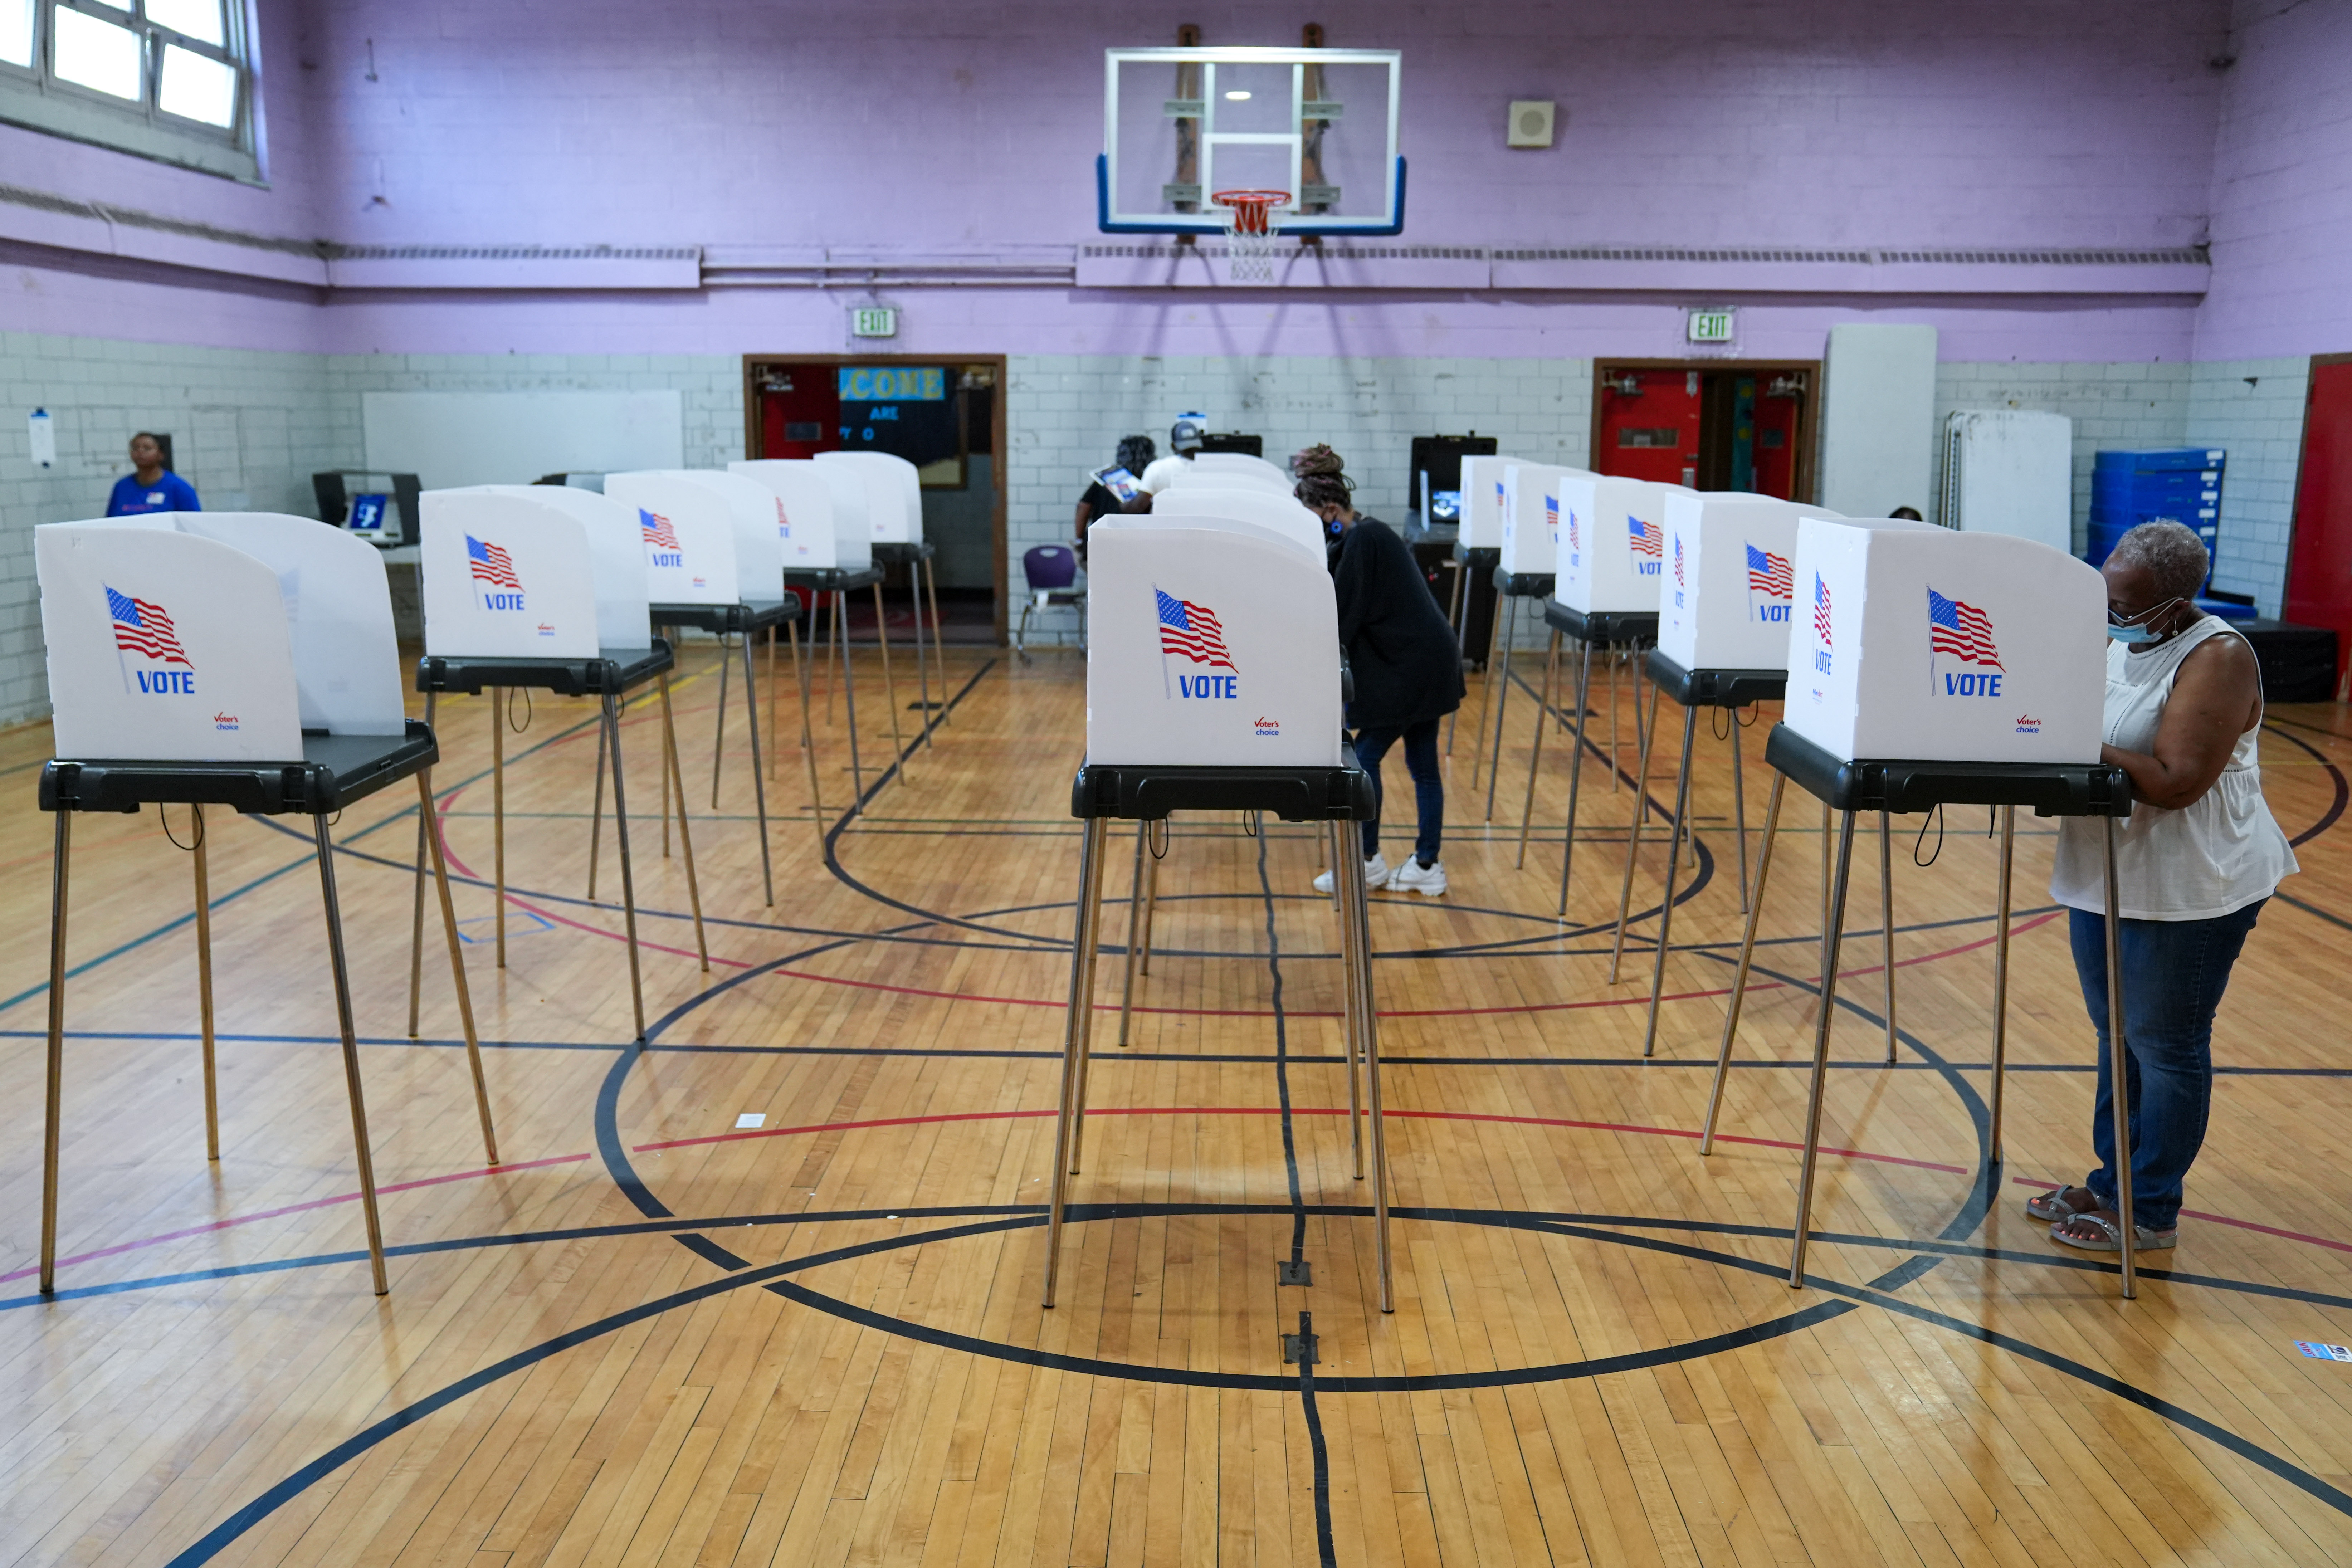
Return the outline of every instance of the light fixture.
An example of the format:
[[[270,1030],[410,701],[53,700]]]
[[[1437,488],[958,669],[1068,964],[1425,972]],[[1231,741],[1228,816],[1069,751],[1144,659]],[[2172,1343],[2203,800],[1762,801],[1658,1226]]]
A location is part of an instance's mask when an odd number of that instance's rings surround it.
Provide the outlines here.
[[[1232,89],[1224,92],[1223,97],[1229,101],[1244,101],[1250,100],[1252,96],[1250,91],[1244,89]]]

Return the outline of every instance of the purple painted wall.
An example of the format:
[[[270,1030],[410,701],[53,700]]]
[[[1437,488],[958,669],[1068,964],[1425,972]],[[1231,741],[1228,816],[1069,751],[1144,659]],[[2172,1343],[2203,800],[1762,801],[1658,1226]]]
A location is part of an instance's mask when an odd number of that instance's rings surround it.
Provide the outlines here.
[[[2332,0],[2239,0],[2234,14],[2215,157],[2211,236],[2216,274],[2198,326],[2198,357],[2214,360],[2352,350],[2352,5]]]

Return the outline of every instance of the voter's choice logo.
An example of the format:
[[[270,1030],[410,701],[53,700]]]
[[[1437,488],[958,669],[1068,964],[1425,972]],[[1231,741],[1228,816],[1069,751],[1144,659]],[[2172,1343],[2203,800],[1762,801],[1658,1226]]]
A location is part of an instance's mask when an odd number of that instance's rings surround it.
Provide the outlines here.
[[[481,586],[481,593],[485,607],[494,611],[521,611],[525,608],[523,588],[509,553],[497,544],[467,535],[465,542],[471,580]]]
[[[2039,734],[2042,727],[2042,721],[2038,718],[2028,715],[2021,715],[2017,719],[2015,728],[2017,733],[2031,735]]]
[[[1629,542],[1636,575],[1657,575],[1662,569],[1664,548],[1663,530],[1657,522],[1628,515]]]
[[[678,567],[683,565],[682,548],[669,519],[640,507],[639,513],[642,539],[649,552],[649,563],[656,567]]]
[[[214,722],[216,731],[232,732],[240,731],[241,725],[237,716],[217,710],[214,716]]]
[[[551,624],[542,622],[538,624],[536,629],[537,635],[542,637],[551,637],[555,636],[555,627]]]
[[[1814,605],[1812,626],[1820,646],[1814,651],[1814,665],[1817,672],[1828,675],[1832,668],[1832,601],[1830,589],[1817,572],[1815,578]]]
[[[1793,575],[1790,559],[1746,542],[1748,585],[1751,613],[1759,623],[1787,623],[1793,600]]]
[[[1990,619],[1985,611],[1927,588],[1931,687],[1947,697],[1999,697],[2004,671],[1993,639]],[[1976,668],[1958,670],[1943,667],[1938,661],[1948,659]]]
[[[1223,676],[1196,671],[1177,674],[1173,694],[1189,700],[1238,700],[1237,669],[1225,645],[1220,621],[1209,607],[1173,596],[1154,586],[1165,689],[1168,679],[1168,655],[1179,655],[1192,663],[1231,672]]]
[[[1259,717],[1254,721],[1254,734],[1263,738],[1278,738],[1281,732],[1278,721],[1265,717]]]
[[[162,605],[104,587],[126,691],[152,695],[194,695],[195,691],[193,664],[176,637],[174,625]],[[127,651],[143,662],[135,666],[120,658]]]
[[[1557,497],[1547,495],[1544,499],[1546,523],[1549,538],[1556,550],[1559,533],[1559,505]]]

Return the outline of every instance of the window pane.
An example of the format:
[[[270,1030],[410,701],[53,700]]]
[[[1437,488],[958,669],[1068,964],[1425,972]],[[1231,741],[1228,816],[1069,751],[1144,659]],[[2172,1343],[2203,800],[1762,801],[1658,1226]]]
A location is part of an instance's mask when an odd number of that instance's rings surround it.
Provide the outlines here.
[[[0,0],[0,61],[22,67],[30,67],[33,61],[34,17],[34,0]]]
[[[236,108],[236,71],[233,67],[176,46],[167,46],[163,50],[158,105],[163,111],[224,128],[232,124]]]
[[[221,0],[147,0],[145,14],[150,21],[194,38],[218,46],[226,43]]]
[[[138,36],[130,30],[60,5],[53,10],[55,73],[62,80],[135,101],[142,97],[142,50]]]

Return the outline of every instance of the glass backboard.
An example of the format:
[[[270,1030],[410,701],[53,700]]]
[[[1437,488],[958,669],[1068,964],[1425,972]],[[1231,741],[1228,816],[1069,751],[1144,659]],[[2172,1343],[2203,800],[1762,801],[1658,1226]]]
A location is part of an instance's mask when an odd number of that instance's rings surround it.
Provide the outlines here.
[[[1278,207],[1284,234],[1394,234],[1402,231],[1405,175],[1397,136],[1401,57],[1399,51],[1239,47],[1174,47],[1106,50],[1106,143],[1097,166],[1099,227],[1107,233],[1216,232],[1225,222],[1212,198],[1221,189],[1288,191],[1291,200]]]

